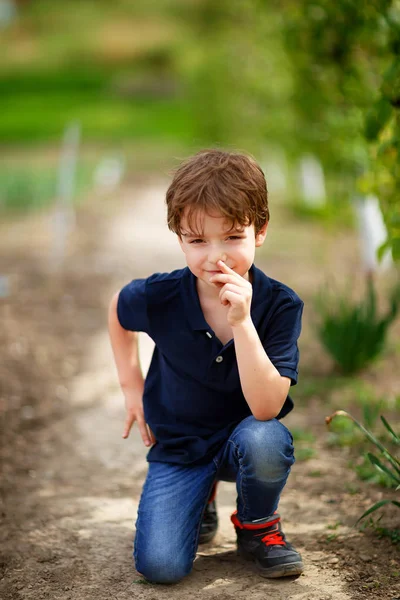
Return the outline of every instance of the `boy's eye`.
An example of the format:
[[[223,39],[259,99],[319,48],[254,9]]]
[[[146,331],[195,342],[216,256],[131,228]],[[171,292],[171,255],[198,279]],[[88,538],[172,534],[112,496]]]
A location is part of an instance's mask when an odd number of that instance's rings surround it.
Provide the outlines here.
[[[197,238],[192,240],[188,243],[193,244],[199,244],[204,242],[204,240],[200,238]],[[243,239],[243,236],[237,235],[233,235],[226,238],[229,240],[236,240]]]

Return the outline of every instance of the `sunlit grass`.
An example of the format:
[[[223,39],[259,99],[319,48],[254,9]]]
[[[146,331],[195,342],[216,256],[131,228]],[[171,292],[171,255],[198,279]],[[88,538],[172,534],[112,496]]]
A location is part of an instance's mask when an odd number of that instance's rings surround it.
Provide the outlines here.
[[[174,139],[191,141],[193,137],[193,128],[188,112],[180,101],[167,99],[157,100],[132,100],[128,102],[105,94],[76,91],[69,93],[54,90],[45,94],[33,93],[7,97],[0,102],[2,117],[0,121],[0,138],[5,142],[50,140],[60,138],[65,127],[71,121],[80,121],[83,136],[94,140],[130,138]]]

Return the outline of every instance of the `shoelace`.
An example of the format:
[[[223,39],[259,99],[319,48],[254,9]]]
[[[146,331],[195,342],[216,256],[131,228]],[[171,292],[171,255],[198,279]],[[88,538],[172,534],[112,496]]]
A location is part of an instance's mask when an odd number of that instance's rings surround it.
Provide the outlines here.
[[[231,516],[231,520],[234,525],[240,529],[253,530],[261,530],[260,533],[255,533],[255,537],[261,537],[261,540],[266,546],[279,545],[285,546],[286,544],[284,537],[279,527],[273,528],[275,529],[270,529],[271,526],[276,525],[280,522],[280,517],[275,513],[277,518],[269,522],[269,526],[266,533],[265,529],[265,525],[253,524],[254,523],[244,525],[240,522],[237,516],[237,510]]]
[[[261,538],[261,540],[266,546],[279,545],[285,545],[285,542],[283,537],[279,529],[275,529],[270,531],[265,535],[265,536]]]

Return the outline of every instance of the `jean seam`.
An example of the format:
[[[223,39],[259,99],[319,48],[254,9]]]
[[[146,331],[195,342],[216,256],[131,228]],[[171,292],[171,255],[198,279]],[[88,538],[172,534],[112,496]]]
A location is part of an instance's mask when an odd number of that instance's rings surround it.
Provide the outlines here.
[[[208,499],[211,493],[212,488],[218,479],[213,479],[212,483],[208,491],[203,504],[203,509],[200,515],[200,520],[199,518],[197,530],[195,530],[195,534],[193,537],[193,542],[191,551],[191,555],[190,560],[193,569],[193,564],[195,559],[198,543],[199,535],[203,517],[206,507]],[[215,460],[213,458],[214,462],[215,464]]]
[[[137,561],[138,555],[137,548],[138,544],[136,539],[138,535],[139,531],[140,519],[141,514],[140,513],[140,508],[141,506],[144,493],[146,484],[146,481],[143,487],[141,497],[138,508],[136,523],[135,528],[136,532],[135,533],[134,550],[133,557],[134,555],[135,567],[136,569],[139,573]]]
[[[242,499],[243,505],[243,515],[245,515],[247,511],[247,506],[248,502],[246,492],[246,485],[242,485],[245,483],[246,477],[244,470],[244,467],[242,462],[243,458],[239,451],[239,447],[231,438],[228,443],[232,444],[233,448],[238,460],[239,465],[240,485],[240,494]]]

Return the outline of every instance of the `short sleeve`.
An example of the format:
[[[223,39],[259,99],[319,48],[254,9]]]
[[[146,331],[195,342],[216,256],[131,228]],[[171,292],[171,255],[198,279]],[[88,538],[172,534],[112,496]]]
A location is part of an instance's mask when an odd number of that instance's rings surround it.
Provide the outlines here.
[[[127,285],[120,291],[117,306],[117,316],[122,327],[127,330],[134,331],[140,331],[149,333],[149,328],[147,310],[146,285],[146,279],[136,279]]]
[[[272,318],[267,329],[266,337],[263,343],[264,348],[269,358],[281,375],[291,378],[291,385],[297,384],[299,353],[297,342],[301,331],[301,322],[304,303],[300,299],[294,300],[288,298],[278,309]]]

